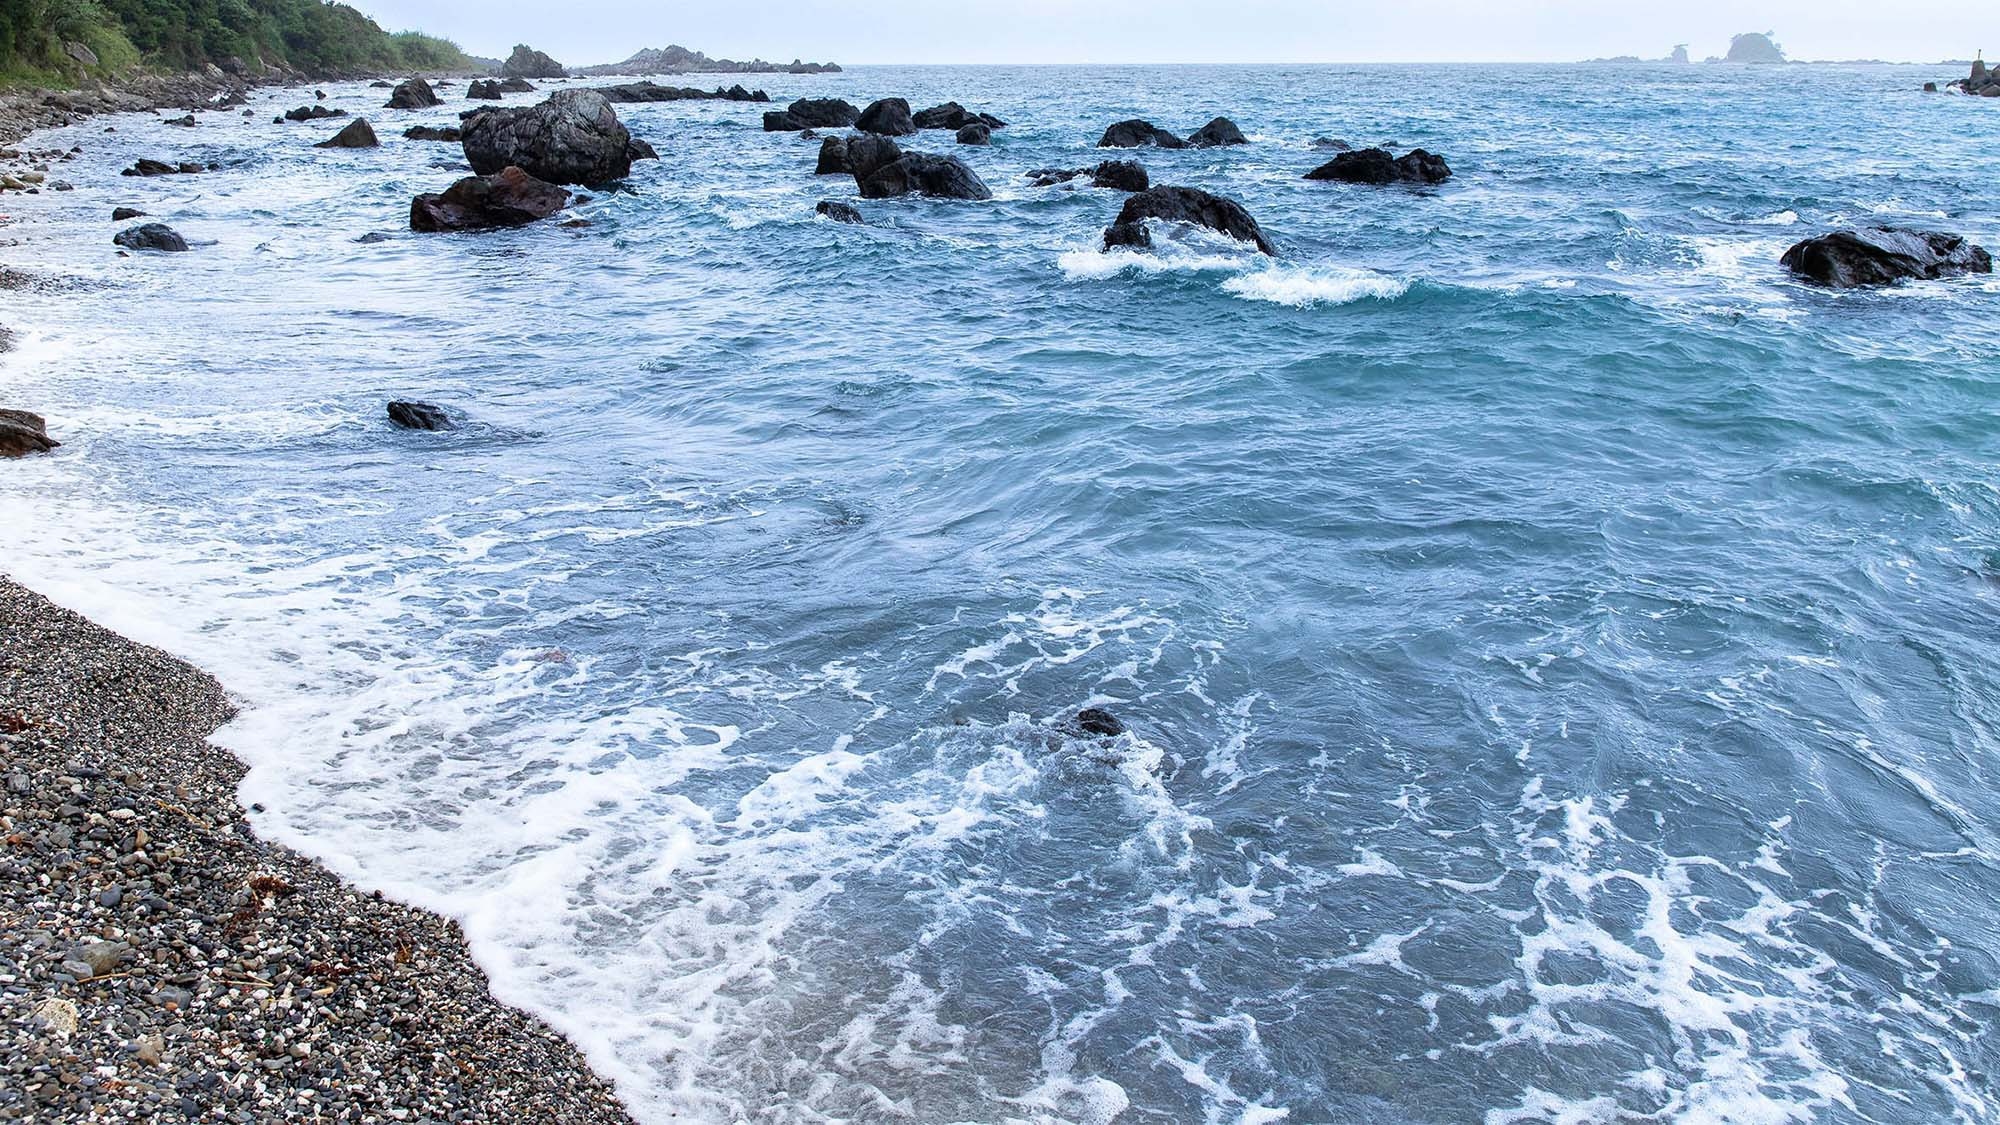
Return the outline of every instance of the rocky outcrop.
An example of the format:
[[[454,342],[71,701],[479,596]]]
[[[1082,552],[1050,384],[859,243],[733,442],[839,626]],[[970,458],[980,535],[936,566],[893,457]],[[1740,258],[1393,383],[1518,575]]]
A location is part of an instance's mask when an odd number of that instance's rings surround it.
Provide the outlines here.
[[[852,170],[848,162],[847,154],[849,139],[845,137],[825,137],[822,142],[814,175],[838,175],[851,174]]]
[[[1236,201],[1197,189],[1177,186],[1157,186],[1128,198],[1113,225],[1105,231],[1104,247],[1148,248],[1153,244],[1147,220],[1159,220],[1196,225],[1254,245],[1262,254],[1275,255],[1275,248],[1249,213]]]
[[[957,131],[955,139],[958,144],[965,145],[984,146],[990,144],[991,136],[991,129],[983,123],[975,122],[966,125]]]
[[[185,252],[190,248],[183,237],[166,225],[158,223],[148,223],[119,232],[113,240],[116,245],[128,250],[170,252]]]
[[[1089,176],[1093,187],[1130,192],[1143,192],[1151,185],[1147,170],[1136,161],[1111,160],[1102,162],[1093,168],[1071,169],[1042,169],[1028,173],[1034,187],[1048,187],[1069,182]]]
[[[646,103],[691,100],[714,100],[767,103],[770,97],[762,90],[747,90],[739,84],[725,89],[719,87],[711,91],[688,87],[661,86],[649,81],[636,82],[595,88],[610,101],[617,103]]]
[[[315,145],[318,148],[370,148],[379,147],[379,141],[369,121],[365,118],[357,118],[332,137]]]
[[[530,48],[525,45],[516,45],[509,57],[500,67],[500,74],[503,78],[534,79],[560,78],[566,75],[565,68],[545,53]]]
[[[45,420],[41,416],[30,412],[10,409],[0,409],[0,458],[17,458],[34,453],[46,452],[62,444],[48,437]]]
[[[901,98],[885,98],[873,102],[862,111],[854,125],[859,131],[892,137],[910,135],[919,131],[914,123],[908,102]]]
[[[419,195],[413,200],[410,223],[413,230],[425,232],[467,231],[526,225],[554,214],[567,204],[569,193],[562,188],[536,178],[517,167],[509,167],[491,175],[467,177],[456,182],[443,193]]]
[[[1786,60],[1782,51],[1768,32],[1741,34],[1734,36],[1725,61],[1742,64],[1783,64]]]
[[[1969,274],[1987,274],[1993,271],[1992,257],[1986,250],[1957,235],[1892,228],[1861,228],[1841,230],[1795,244],[1780,259],[1786,268],[1815,285],[1841,289],[1880,286],[1911,280],[1931,280]]]
[[[1187,138],[1188,147],[1201,148],[1218,147],[1247,144],[1248,140],[1234,123],[1225,117],[1217,117]]]
[[[955,132],[975,123],[986,125],[990,131],[1006,127],[1006,123],[993,115],[982,113],[973,113],[955,101],[952,101],[917,112],[913,116],[913,122],[919,130],[947,130]]]
[[[436,107],[443,103],[428,82],[418,77],[411,77],[394,87],[385,108],[410,110]]]
[[[315,105],[298,107],[288,111],[283,116],[283,120],[290,122],[298,122],[332,118],[339,118],[348,116],[347,110],[333,109],[315,104]]]
[[[468,100],[486,100],[497,101],[504,99],[504,94],[499,87],[499,82],[495,80],[474,80],[468,86],[466,96]]]
[[[872,150],[864,155],[856,152],[862,146],[857,143],[849,145],[849,155],[861,196],[869,200],[916,194],[938,198],[985,200],[992,198],[991,192],[973,170],[957,157],[911,152],[900,152],[896,158],[864,173],[863,167],[879,153]],[[892,150],[896,147],[885,140],[887,147]]]
[[[1398,159],[1385,149],[1371,148],[1357,151],[1341,152],[1330,161],[1306,174],[1305,179],[1379,185],[1398,183],[1435,184],[1449,179],[1452,173],[1444,159],[1419,148]]]
[[[136,208],[121,206],[114,209],[112,215],[113,221],[124,221],[145,216],[146,212]]]
[[[457,429],[456,425],[442,408],[428,402],[399,400],[387,403],[387,413],[391,423],[401,428],[426,431],[443,431]]]
[[[860,211],[851,205],[835,201],[820,201],[816,208],[816,214],[836,222],[851,224],[862,224],[864,219]]]
[[[1135,119],[1116,123],[1107,129],[1097,146],[1101,148],[1132,148],[1149,146],[1171,149],[1185,148],[1187,144],[1181,138],[1146,121]]]
[[[860,110],[844,100],[835,98],[801,99],[790,104],[785,110],[765,113],[763,124],[764,130],[769,132],[792,131],[821,128],[846,128],[854,126],[860,118]]]
[[[1988,97],[2000,97],[2000,72],[1989,69],[1982,57],[1973,62],[1968,78],[1951,84],[1955,88],[1968,95]]]
[[[1099,707],[1087,707],[1076,713],[1066,725],[1079,734],[1096,737],[1117,737],[1127,732],[1127,726],[1110,711]]]
[[[629,160],[634,163],[644,160],[659,160],[659,155],[652,145],[643,139],[633,137],[628,139],[627,153]]]
[[[535,178],[555,184],[606,184],[626,177],[632,161],[630,135],[602,93],[587,89],[561,90],[537,106],[509,109],[486,109],[464,121],[461,143],[469,163],[480,175],[491,175],[513,165]]]
[[[406,139],[421,141],[459,143],[462,137],[461,129],[456,127],[414,126],[405,130],[404,135]]]
[[[182,162],[174,164],[142,157],[129,168],[122,170],[121,175],[139,177],[152,177],[183,174],[197,174],[206,170],[205,166],[195,162]]]

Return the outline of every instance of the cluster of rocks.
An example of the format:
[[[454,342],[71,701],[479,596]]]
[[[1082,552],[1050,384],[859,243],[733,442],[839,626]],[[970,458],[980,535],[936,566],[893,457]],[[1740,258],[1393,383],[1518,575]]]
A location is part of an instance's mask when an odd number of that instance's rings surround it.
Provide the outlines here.
[[[187,112],[243,105],[249,85],[242,79],[218,71],[212,74],[169,76],[142,74],[111,84],[96,83],[81,89],[66,91],[26,90],[0,95],[0,144],[10,145],[39,130],[75,124],[96,115],[173,109]]]
[[[134,177],[153,177],[188,174],[198,174],[209,170],[207,166],[197,162],[181,162],[173,163],[147,158],[140,158],[130,167],[122,171],[120,175]]]
[[[1150,177],[1144,166],[1135,161],[1121,160],[1102,161],[1093,167],[1074,169],[1039,169],[1028,173],[1032,186],[1047,187],[1071,184],[1087,176],[1091,187],[1130,192],[1144,192],[1150,185]]]
[[[15,149],[0,149],[0,191],[18,191],[27,194],[40,194],[44,188],[54,191],[69,191],[74,189],[68,181],[53,177],[55,165],[73,161],[83,151],[79,145],[66,151],[56,150],[26,151]]]
[[[708,91],[690,87],[661,86],[647,80],[637,82],[595,88],[610,101],[616,103],[646,103],[691,100],[722,100],[726,101],[767,103],[771,100],[765,90],[748,90],[740,84]]]
[[[871,133],[861,133],[849,136],[824,138],[816,171],[818,175],[845,174],[853,176],[860,194],[864,199],[880,199],[911,194],[950,199],[983,200],[992,198],[991,191],[975,172],[959,158],[904,150],[887,136]]]
[[[301,122],[348,116],[348,111],[315,104],[308,106],[303,106],[287,111],[273,123]]]
[[[1990,70],[1982,58],[1973,63],[1968,78],[1950,83],[1949,88],[1957,89],[1966,95],[2000,98],[2000,71]],[[1926,84],[1926,90],[1936,92],[1936,87],[1934,83]]]
[[[629,1122],[607,1083],[593,1074],[575,1049],[542,1022],[496,1002],[456,923],[348,886],[309,859],[254,835],[235,796],[243,766],[204,738],[232,713],[224,692],[211,678],[165,654],[124,640],[4,579],[0,583],[0,916],[0,1119],[44,1121],[546,1121],[591,1125]]]
[[[534,92],[537,88],[526,79],[521,77],[508,77],[501,79],[474,80],[467,86],[467,98],[471,100],[502,100],[506,94]]]
[[[906,98],[880,98],[861,110],[841,98],[797,100],[784,110],[765,113],[762,127],[768,132],[803,131],[830,128],[848,128],[887,137],[910,136],[925,130],[952,131],[961,144],[988,144],[992,131],[1006,127],[1006,122],[991,114],[971,112],[955,101],[913,112]]]
[[[1099,148],[1123,148],[1154,147],[1170,149],[1218,147],[1247,144],[1248,140],[1234,123],[1225,117],[1217,117],[1184,139],[1145,120],[1135,119],[1119,122],[1107,128],[1098,144]]]
[[[1444,158],[1418,148],[1399,158],[1382,148],[1368,148],[1363,150],[1341,152],[1328,162],[1306,174],[1308,180],[1380,185],[1397,183],[1426,184],[1442,183],[1451,177],[1451,171]]]

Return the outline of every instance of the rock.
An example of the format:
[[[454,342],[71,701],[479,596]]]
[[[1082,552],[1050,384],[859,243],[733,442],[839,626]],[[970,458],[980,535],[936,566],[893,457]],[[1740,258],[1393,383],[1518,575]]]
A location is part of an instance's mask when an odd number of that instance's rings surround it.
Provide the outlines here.
[[[979,146],[990,145],[991,129],[983,123],[975,122],[966,125],[957,131],[955,138],[958,144]]]
[[[440,431],[456,429],[455,425],[443,409],[433,404],[417,401],[392,401],[387,404],[388,416],[393,424],[401,428],[429,431]]]
[[[114,209],[112,215],[113,221],[124,221],[145,216],[145,212],[136,208],[120,206]]]
[[[192,114],[188,114],[178,118],[173,118],[165,120],[165,124],[183,127],[192,128],[197,126],[198,122]]]
[[[1305,175],[1308,180],[1380,185],[1398,183],[1435,184],[1450,178],[1452,172],[1442,158],[1418,148],[1400,158],[1395,158],[1386,149],[1370,148],[1357,151],[1341,152],[1330,161]]]
[[[114,244],[129,250],[146,250],[166,252],[184,252],[190,248],[182,237],[164,224],[154,223],[130,228],[114,236]]]
[[[1782,256],[1782,265],[1813,284],[1840,289],[1887,285],[1906,280],[1931,280],[1968,274],[1987,274],[1993,271],[1991,254],[1958,235],[1893,228],[1859,228],[1841,230],[1797,243]]]
[[[1126,733],[1128,727],[1111,712],[1102,708],[1092,707],[1080,710],[1072,720],[1074,728],[1085,734],[1101,737],[1115,737]]]
[[[1134,119],[1117,123],[1107,129],[1097,147],[1104,148],[1131,148],[1149,146],[1172,149],[1184,148],[1187,144],[1182,139],[1143,120]]]
[[[847,156],[848,142],[846,137],[829,137],[823,138],[814,175],[851,174]]]
[[[1094,169],[1092,184],[1096,187],[1136,193],[1146,191],[1150,185],[1148,171],[1136,161],[1103,161]]]
[[[91,68],[99,65],[99,58],[91,48],[83,43],[75,41],[65,41],[62,45],[62,50],[67,57],[84,67]]]
[[[17,458],[32,453],[46,452],[61,445],[47,435],[45,420],[39,415],[20,410],[0,409],[0,457]]]
[[[834,201],[820,201],[816,208],[816,214],[836,222],[852,224],[862,224],[864,219],[860,211],[851,205]]]
[[[1725,60],[1731,63],[1754,64],[1783,64],[1786,60],[1783,52],[1767,33],[1747,33],[1734,36]]]
[[[864,178],[857,172],[857,180],[862,198],[882,199],[914,193],[932,197],[972,200],[992,199],[991,192],[972,169],[955,156],[940,156],[913,152],[903,154],[895,161],[879,168]],[[850,145],[850,160],[855,159]]]
[[[1923,92],[1930,93],[1938,93],[1939,89],[1936,82],[1926,82],[1923,87]]]
[[[516,45],[509,57],[501,66],[500,73],[504,78],[537,79],[559,78],[567,76],[565,68],[545,53],[530,48],[525,45]]]
[[[371,88],[376,88],[387,89],[392,88],[393,84],[385,80],[375,80],[369,84]]]
[[[468,85],[466,97],[470,100],[502,100],[504,95],[500,88],[497,80],[475,80]]]
[[[659,155],[652,145],[643,139],[633,137],[628,139],[627,153],[628,159],[635,163],[641,160],[659,160]]]
[[[860,111],[844,100],[833,98],[799,99],[783,110],[764,114],[764,131],[796,131],[812,128],[846,128],[854,126],[860,118]]]
[[[498,81],[497,86],[498,90],[503,93],[519,93],[534,92],[537,88],[526,77],[518,76],[505,76]]]
[[[913,121],[908,102],[901,98],[884,98],[874,102],[861,112],[854,126],[859,131],[893,137],[910,135],[919,131]]]
[[[418,77],[412,77],[395,86],[385,107],[393,109],[419,109],[435,107],[443,103],[427,81]]]
[[[1235,124],[1226,117],[1217,117],[1187,138],[1188,146],[1196,148],[1217,147],[1248,144],[1248,141]]]
[[[971,112],[957,102],[952,101],[913,114],[913,122],[919,130],[942,129],[956,132],[971,124],[985,124],[990,131],[1005,128],[1007,123],[989,114]]]
[[[203,170],[199,164],[184,162],[176,165],[156,160],[142,158],[131,167],[122,171],[121,175],[129,176],[150,177],[180,174],[193,174]]]
[[[297,122],[349,116],[347,111],[316,105],[295,108],[284,113],[283,120],[291,122]]]
[[[357,118],[329,139],[315,144],[315,148],[370,148],[379,147],[379,142],[368,120],[364,118]]]
[[[1255,245],[1260,252],[1275,256],[1275,248],[1245,209],[1235,201],[1197,189],[1177,186],[1156,186],[1127,199],[1115,222],[1105,233],[1104,246],[1150,247],[1153,242],[1145,221],[1152,219],[1187,223],[1200,226]]]
[[[592,89],[561,90],[539,105],[523,108],[486,110],[464,122],[461,141],[468,161],[477,173],[488,176],[511,165],[552,184],[605,184],[628,176],[632,159],[629,134],[606,98]]]
[[[465,231],[524,225],[557,213],[568,201],[568,191],[536,178],[517,167],[508,167],[495,174],[462,178],[442,193],[419,195],[413,200],[410,221],[412,230],[428,232]]]
[[[1350,151],[1352,146],[1344,140],[1326,137],[1317,137],[1311,143],[1311,147],[1315,149],[1342,152]]]
[[[891,139],[874,134],[861,134],[846,139],[845,158],[847,170],[859,183],[902,158],[904,154],[900,147]]]
[[[456,127],[413,126],[405,131],[404,136],[408,139],[422,141],[458,143],[461,139],[461,130]]]
[[[356,243],[365,245],[382,243],[391,241],[392,236],[384,232],[367,232],[355,239]]]
[[[104,976],[114,971],[118,965],[131,951],[131,946],[121,941],[98,941],[84,944],[72,951],[71,957],[88,965],[92,976]]]

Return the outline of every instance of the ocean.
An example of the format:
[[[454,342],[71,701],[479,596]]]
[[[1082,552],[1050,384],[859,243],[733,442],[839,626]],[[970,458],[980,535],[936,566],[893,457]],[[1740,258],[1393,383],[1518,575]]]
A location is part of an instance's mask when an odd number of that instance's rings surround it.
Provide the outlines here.
[[[247,760],[254,825],[363,884],[457,916],[500,995],[573,1036],[646,1122],[1904,1122],[2000,1119],[2000,487],[2000,281],[1987,277],[1837,294],[1790,281],[1777,262],[1790,242],[1846,224],[1943,228],[2000,249],[2000,102],[1918,92],[1941,67],[857,67],[837,76],[755,76],[773,97],[953,99],[1010,122],[984,150],[929,132],[910,146],[964,156],[997,198],[861,202],[865,227],[815,218],[819,199],[853,199],[851,178],[812,176],[818,143],[760,131],[761,105],[709,101],[617,107],[662,156],[572,211],[591,223],[449,237],[408,232],[408,201],[463,174],[456,147],[402,139],[465,108],[391,112],[361,83],[324,87],[384,136],[379,150],[314,150],[340,123],[270,124],[311,91],[257,91],[251,117],[98,119],[30,142],[86,150],[56,172],[78,190],[6,199],[0,262],[58,282],[7,293],[0,404],[43,412],[65,448],[0,470],[0,570],[216,673],[245,703],[219,740]],[[1166,238],[1152,255],[1098,249],[1119,194],[1030,186],[1024,172],[1114,156],[1242,201],[1280,248],[1274,260],[1213,236]],[[1319,136],[1444,154],[1456,176],[1425,190],[1306,182]],[[1136,115],[1183,134],[1225,113],[1253,142],[1230,150],[1097,152],[1104,126]],[[134,204],[199,243],[191,254],[114,256],[112,206]],[[391,429],[387,399],[434,400],[466,421],[450,434]],[[217,162],[200,177],[119,178],[138,156]],[[1111,710],[1127,733],[1089,737],[1072,723],[1081,707]]]

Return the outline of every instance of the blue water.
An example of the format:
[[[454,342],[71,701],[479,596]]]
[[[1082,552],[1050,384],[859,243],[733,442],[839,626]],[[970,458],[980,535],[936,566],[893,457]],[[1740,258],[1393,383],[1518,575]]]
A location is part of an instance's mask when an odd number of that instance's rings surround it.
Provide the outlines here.
[[[1905,1122],[1999,1118],[2000,730],[2000,284],[1987,277],[1851,295],[1796,286],[1776,264],[1789,242],[1842,223],[1918,224],[2000,246],[2000,103],[1916,93],[1929,68],[878,68],[764,82],[775,96],[952,98],[1015,123],[966,156],[996,200],[866,202],[860,229],[813,218],[852,182],[810,176],[816,144],[759,131],[760,106],[707,102],[619,109],[664,158],[574,210],[593,224],[445,238],[403,231],[409,196],[450,182],[457,152],[399,136],[457,111],[373,112],[383,149],[313,151],[325,128],[267,123],[311,95],[279,91],[190,131],[135,117],[46,134],[35,143],[83,144],[68,194],[7,198],[0,262],[72,285],[8,294],[0,402],[49,414],[63,450],[0,470],[5,570],[216,671],[247,703],[222,740],[251,762],[257,825],[360,880],[459,915],[500,993],[576,1036],[645,1121]],[[1255,142],[1230,151],[1140,153],[1154,177],[1239,198],[1282,248],[1274,262],[1213,238],[1166,239],[1155,256],[1097,251],[1119,196],[1025,186],[1027,169],[1088,164],[1106,123],[1141,115],[1184,134],[1224,112]],[[1317,135],[1443,152],[1457,177],[1420,192],[1303,182]],[[205,244],[183,256],[113,257],[108,208],[133,202]],[[442,402],[470,421],[453,435],[390,430],[381,403],[405,395]],[[114,174],[139,154],[219,161],[223,172],[150,182]],[[1066,716],[1104,705],[1132,727],[1115,741],[1066,735]],[[337,86],[331,104],[369,108],[382,92]]]

